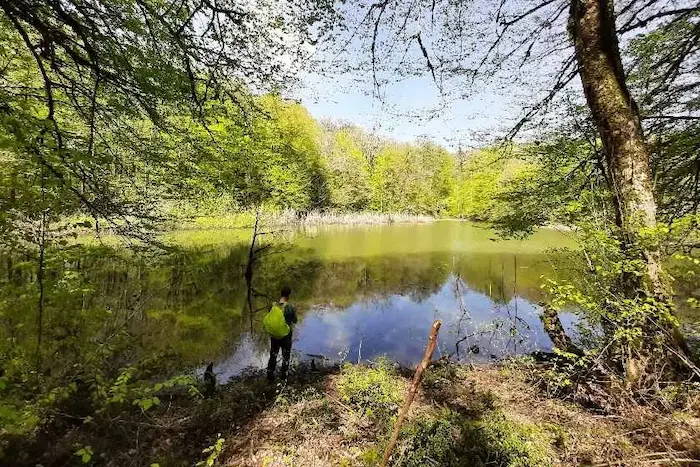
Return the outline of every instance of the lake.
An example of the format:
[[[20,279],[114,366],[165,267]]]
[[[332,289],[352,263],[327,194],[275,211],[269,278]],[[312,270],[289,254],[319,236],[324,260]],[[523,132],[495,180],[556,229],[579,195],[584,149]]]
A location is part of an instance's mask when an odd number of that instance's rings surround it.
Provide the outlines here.
[[[467,222],[439,221],[433,223],[366,226],[329,226],[279,233],[257,265],[253,281],[255,314],[251,317],[246,304],[246,289],[242,279],[251,232],[231,230],[174,232],[168,239],[191,253],[177,260],[168,277],[170,291],[161,307],[152,307],[149,317],[169,320],[173,327],[162,336],[186,362],[202,364],[207,358],[213,361],[220,381],[225,381],[249,367],[263,368],[267,360],[269,340],[261,329],[261,320],[283,284],[293,287],[292,301],[299,311],[299,322],[294,331],[293,359],[299,361],[322,356],[333,361],[361,361],[384,355],[405,365],[414,365],[422,355],[433,319],[443,320],[435,356],[479,361],[551,348],[551,342],[539,320],[537,303],[542,299],[541,276],[552,276],[560,256],[551,249],[573,245],[569,233],[543,228],[526,240],[501,240],[488,228]],[[572,316],[563,313],[564,326],[571,327]]]

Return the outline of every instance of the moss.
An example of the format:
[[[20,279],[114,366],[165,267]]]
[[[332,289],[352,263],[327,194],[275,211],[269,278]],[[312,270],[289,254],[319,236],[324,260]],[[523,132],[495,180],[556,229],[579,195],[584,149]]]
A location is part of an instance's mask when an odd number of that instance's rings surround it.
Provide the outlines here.
[[[491,411],[479,420],[471,420],[458,413],[445,409],[436,416],[421,419],[408,426],[404,431],[402,446],[395,456],[393,466],[412,467],[431,465],[462,467],[497,466],[506,467],[536,467],[551,465],[551,434],[535,425],[516,422],[508,419],[500,411]]]
[[[337,382],[337,388],[342,400],[363,415],[380,419],[387,419],[395,412],[402,400],[404,384],[397,376],[392,366],[384,359],[380,359],[371,367],[347,364],[342,368],[340,377]]]
[[[516,467],[530,467],[550,465],[551,461],[550,456],[551,452],[550,435],[536,425],[516,422],[508,419],[499,411],[493,411],[480,420],[467,422],[464,427],[463,440],[465,450],[463,460],[467,461],[466,465],[480,466],[485,465]]]

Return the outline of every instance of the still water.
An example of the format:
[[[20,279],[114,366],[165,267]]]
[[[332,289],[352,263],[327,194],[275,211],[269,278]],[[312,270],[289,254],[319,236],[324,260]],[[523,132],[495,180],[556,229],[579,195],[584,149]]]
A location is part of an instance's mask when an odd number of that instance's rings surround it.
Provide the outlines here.
[[[298,307],[299,321],[294,330],[293,359],[298,361],[320,356],[335,361],[345,360],[355,362],[383,355],[410,366],[420,360],[433,319],[443,320],[436,355],[465,360],[483,361],[509,354],[519,354],[551,349],[551,342],[539,320],[537,303],[542,297],[540,286],[543,276],[551,276],[560,256],[550,250],[571,245],[572,241],[565,232],[542,229],[526,240],[498,240],[494,232],[484,227],[464,222],[440,221],[434,223],[373,226],[329,226],[286,233],[283,241],[278,239],[260,260],[253,281],[256,313],[251,317],[245,301],[246,289],[241,283],[242,266],[247,253],[246,232],[228,231],[183,232],[174,234],[170,240],[198,251],[198,259],[183,270],[181,282],[193,281],[187,270],[206,270],[209,281],[183,287],[191,291],[169,304],[178,303],[189,320],[208,319],[181,336],[189,345],[196,358],[213,360],[220,381],[225,381],[249,367],[265,367],[269,343],[260,325],[263,316],[280,287],[286,283],[293,288],[292,302]],[[574,319],[565,313],[561,318],[568,328]],[[212,347],[198,341],[221,342]]]

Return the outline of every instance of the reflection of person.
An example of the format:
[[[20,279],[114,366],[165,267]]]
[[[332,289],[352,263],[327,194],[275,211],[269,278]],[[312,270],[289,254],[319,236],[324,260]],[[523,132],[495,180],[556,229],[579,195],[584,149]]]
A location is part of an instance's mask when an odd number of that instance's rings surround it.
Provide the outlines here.
[[[205,389],[203,394],[207,397],[211,397],[214,393],[216,389],[216,376],[213,370],[213,362],[210,362],[206,368],[205,372],[203,376]]]
[[[283,360],[281,367],[280,374],[283,379],[286,378],[291,353],[292,341],[292,332],[293,326],[297,321],[296,308],[289,303],[291,292],[290,287],[284,286],[281,291],[281,296],[278,302],[272,304],[272,307],[263,320],[263,324],[271,339],[270,355],[267,370],[267,376],[270,381],[274,380],[274,373],[277,361],[277,354],[281,348]]]

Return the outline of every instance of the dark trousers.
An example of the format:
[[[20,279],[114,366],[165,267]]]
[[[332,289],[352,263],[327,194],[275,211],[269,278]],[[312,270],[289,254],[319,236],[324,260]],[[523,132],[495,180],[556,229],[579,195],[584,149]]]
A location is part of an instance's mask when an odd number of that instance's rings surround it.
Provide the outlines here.
[[[288,370],[292,344],[292,334],[291,332],[283,338],[279,339],[271,337],[270,357],[268,363],[267,372],[268,378],[273,378],[277,362],[277,356],[281,347],[282,350],[282,355],[283,359],[280,372],[282,377],[286,377],[287,372]]]

